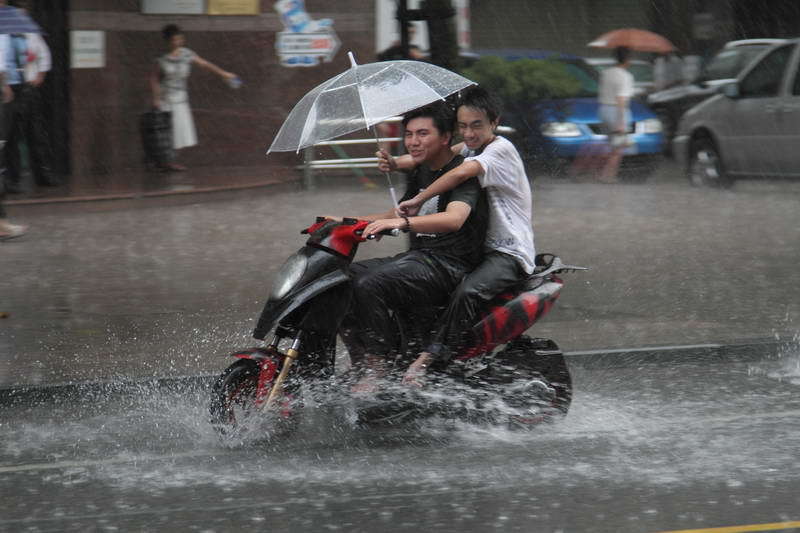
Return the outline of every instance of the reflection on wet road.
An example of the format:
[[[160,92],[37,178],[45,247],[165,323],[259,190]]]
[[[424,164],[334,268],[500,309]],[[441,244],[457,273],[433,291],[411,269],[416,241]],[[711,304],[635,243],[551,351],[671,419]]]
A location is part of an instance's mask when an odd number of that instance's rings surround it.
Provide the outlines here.
[[[529,434],[459,423],[428,423],[418,427],[387,431],[360,429],[346,424],[335,409],[313,409],[291,441],[255,448],[231,449],[221,446],[206,419],[207,390],[190,385],[181,390],[142,389],[139,394],[100,395],[36,404],[5,405],[1,407],[0,482],[5,499],[0,531],[160,530],[238,531],[247,528],[272,531],[565,531],[642,532],[797,520],[800,503],[796,451],[800,445],[799,353],[793,350],[771,359],[754,362],[582,366],[579,356],[569,359],[575,383],[575,399],[567,419]]]

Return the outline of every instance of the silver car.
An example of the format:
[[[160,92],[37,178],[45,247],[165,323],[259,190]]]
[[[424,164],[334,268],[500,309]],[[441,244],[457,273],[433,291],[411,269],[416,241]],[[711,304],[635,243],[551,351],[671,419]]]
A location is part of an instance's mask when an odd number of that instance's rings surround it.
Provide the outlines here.
[[[764,52],[732,82],[722,85],[718,94],[691,108],[680,121],[672,147],[676,157],[685,170],[692,185],[730,186],[737,177],[754,176],[800,177],[800,73],[797,68],[800,61],[800,38],[775,45]]]

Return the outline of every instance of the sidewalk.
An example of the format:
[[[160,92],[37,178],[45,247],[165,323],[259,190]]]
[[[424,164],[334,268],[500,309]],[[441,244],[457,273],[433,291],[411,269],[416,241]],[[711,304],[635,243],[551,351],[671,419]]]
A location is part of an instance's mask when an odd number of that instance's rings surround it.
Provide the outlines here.
[[[6,203],[12,210],[17,206],[25,206],[72,202],[111,201],[161,197],[177,195],[188,195],[259,188],[284,183],[299,182],[302,178],[301,172],[289,167],[280,167],[273,164],[257,167],[220,166],[195,168],[180,172],[152,172],[144,170],[133,170],[112,175],[92,176],[70,176],[66,178],[68,183],[55,187],[34,187],[27,183],[27,188],[32,191],[21,194],[8,194]]]

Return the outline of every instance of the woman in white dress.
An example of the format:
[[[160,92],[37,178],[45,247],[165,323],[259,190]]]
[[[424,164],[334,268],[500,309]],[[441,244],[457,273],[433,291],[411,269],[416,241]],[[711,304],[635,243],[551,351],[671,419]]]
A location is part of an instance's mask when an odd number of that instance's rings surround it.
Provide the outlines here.
[[[153,98],[153,106],[163,111],[170,111],[172,115],[173,148],[177,150],[197,144],[196,132],[188,98],[187,83],[192,64],[200,66],[227,80],[235,80],[237,76],[205,60],[189,49],[184,47],[185,37],[178,25],[170,24],[162,28],[162,34],[168,45],[169,52],[158,58],[151,74],[150,81]],[[163,169],[177,171],[187,169],[182,165],[172,162],[164,165]]]

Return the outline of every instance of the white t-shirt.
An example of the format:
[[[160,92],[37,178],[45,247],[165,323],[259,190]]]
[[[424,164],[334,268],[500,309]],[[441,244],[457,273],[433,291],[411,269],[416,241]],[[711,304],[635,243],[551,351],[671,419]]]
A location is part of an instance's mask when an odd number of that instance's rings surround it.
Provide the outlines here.
[[[482,153],[476,156],[465,146],[462,153],[466,161],[476,161],[482,166],[482,172],[478,177],[481,186],[486,189],[489,206],[489,223],[485,245],[487,250],[495,250],[515,256],[527,273],[532,273],[535,266],[535,251],[532,224],[532,198],[530,186],[521,158],[513,144],[503,137],[497,136],[494,141],[488,144]]]
[[[617,97],[621,96],[627,98],[632,98],[634,91],[634,79],[632,75],[628,70],[618,66],[614,66],[602,71],[600,77],[598,99],[600,104],[613,106],[617,105]]]

